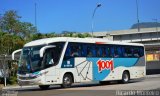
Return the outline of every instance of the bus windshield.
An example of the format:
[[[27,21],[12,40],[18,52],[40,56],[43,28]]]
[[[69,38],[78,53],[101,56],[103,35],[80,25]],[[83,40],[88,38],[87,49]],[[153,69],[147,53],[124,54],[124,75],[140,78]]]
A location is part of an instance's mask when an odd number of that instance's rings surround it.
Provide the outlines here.
[[[18,73],[21,74],[31,73],[34,72],[39,71],[52,66],[58,64],[59,58],[60,58],[64,43],[61,42],[57,43],[51,44],[57,46],[54,48],[50,48],[46,50],[43,57],[41,59],[40,54],[40,49],[45,46],[37,46],[25,47],[23,48],[20,56],[19,62],[18,66],[19,64]]]
[[[35,47],[27,47],[23,48],[20,58],[19,63],[19,71],[27,73],[29,73],[36,70],[40,69],[41,68],[40,64],[41,66],[41,60],[39,52],[40,50],[43,46],[37,46]]]

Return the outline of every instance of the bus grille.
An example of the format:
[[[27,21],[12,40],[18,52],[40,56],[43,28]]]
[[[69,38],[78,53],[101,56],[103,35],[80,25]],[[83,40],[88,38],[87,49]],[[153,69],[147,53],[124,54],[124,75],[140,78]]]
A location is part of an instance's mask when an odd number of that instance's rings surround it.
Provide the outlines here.
[[[37,77],[19,77],[19,79],[23,80],[27,80],[34,79]]]

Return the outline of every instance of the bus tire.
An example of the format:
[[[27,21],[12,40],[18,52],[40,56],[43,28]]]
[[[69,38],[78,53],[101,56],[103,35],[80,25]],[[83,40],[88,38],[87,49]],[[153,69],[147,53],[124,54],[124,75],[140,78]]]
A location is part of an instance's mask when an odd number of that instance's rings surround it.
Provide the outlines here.
[[[130,78],[129,72],[128,71],[124,71],[122,75],[122,81],[120,81],[124,84],[129,82]]]
[[[39,85],[40,89],[45,90],[47,90],[48,89],[50,85]]]
[[[63,88],[67,88],[71,87],[72,83],[73,83],[73,79],[71,75],[69,74],[65,74],[63,78],[63,82],[61,86]]]

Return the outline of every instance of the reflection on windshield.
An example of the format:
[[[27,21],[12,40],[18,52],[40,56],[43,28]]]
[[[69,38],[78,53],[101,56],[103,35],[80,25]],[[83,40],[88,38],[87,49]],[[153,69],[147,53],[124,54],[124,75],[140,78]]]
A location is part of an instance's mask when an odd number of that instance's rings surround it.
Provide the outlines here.
[[[27,73],[40,69],[41,68],[40,64],[41,66],[41,59],[39,54],[39,50],[43,47],[42,46],[39,46],[35,47],[27,47],[23,48],[19,62],[19,71],[22,71],[26,73],[27,71]]]
[[[54,48],[50,48],[46,50],[45,51],[44,56],[42,59],[40,56],[40,49],[45,46],[36,46],[28,47],[24,47],[21,53],[20,60],[19,59],[19,64],[18,73],[21,74],[31,73],[36,71],[40,71],[41,70],[49,67],[54,66],[57,64],[58,64],[61,54],[64,44],[64,42],[56,42],[58,43],[54,43],[50,44],[53,45],[57,46]]]

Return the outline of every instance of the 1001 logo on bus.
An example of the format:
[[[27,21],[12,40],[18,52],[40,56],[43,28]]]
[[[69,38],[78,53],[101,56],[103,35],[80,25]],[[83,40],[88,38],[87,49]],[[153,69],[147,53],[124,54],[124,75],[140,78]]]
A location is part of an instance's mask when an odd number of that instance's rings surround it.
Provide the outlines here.
[[[98,71],[100,72],[106,69],[106,70],[110,69],[112,71],[114,68],[114,64],[113,59],[109,60],[104,61],[106,60],[101,60],[101,59],[97,61]]]

